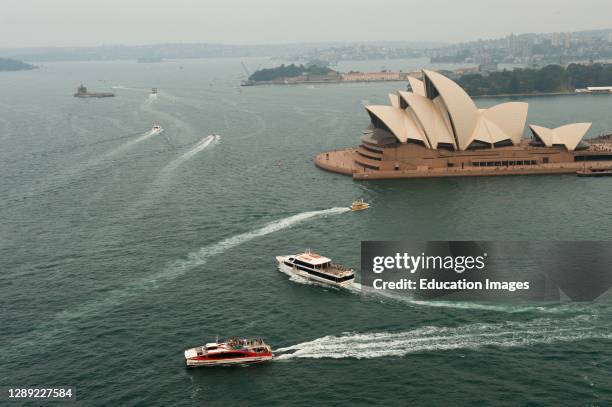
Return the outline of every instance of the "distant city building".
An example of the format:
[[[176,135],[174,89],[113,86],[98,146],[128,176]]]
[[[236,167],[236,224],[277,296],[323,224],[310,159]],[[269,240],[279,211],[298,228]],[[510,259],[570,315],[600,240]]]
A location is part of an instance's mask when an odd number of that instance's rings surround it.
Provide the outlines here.
[[[478,66],[477,71],[480,72],[495,72],[499,70],[498,65],[497,63],[490,63],[488,64],[482,64]]]
[[[467,67],[465,68],[458,68],[454,70],[454,73],[459,76],[472,73],[476,73],[480,72],[479,67]]]
[[[400,80],[405,79],[406,75],[401,72],[382,71],[380,72],[351,72],[342,74],[342,80],[347,82],[356,81],[387,81]]]

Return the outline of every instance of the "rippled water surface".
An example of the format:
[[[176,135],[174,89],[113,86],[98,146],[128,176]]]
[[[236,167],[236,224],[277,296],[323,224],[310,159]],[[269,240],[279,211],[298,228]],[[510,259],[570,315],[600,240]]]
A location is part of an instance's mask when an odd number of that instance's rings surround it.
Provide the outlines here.
[[[314,248],[342,263],[359,268],[360,239],[609,240],[612,229],[612,180],[557,176],[355,182],[347,177],[318,170],[311,160],[320,151],[356,145],[361,130],[368,122],[363,103],[387,103],[386,96],[398,83],[238,88],[242,68],[238,59],[138,64],[131,62],[48,63],[38,71],[0,74],[0,308],[0,385],[73,385],[83,405],[197,405],[259,402],[278,405],[341,402],[361,404],[411,403],[433,405],[523,402],[544,405],[606,405],[612,402],[612,305],[605,299],[596,303],[503,305],[412,301],[311,285],[278,272],[274,256]],[[182,349],[214,339],[216,335],[262,336],[277,349],[278,360],[265,365],[236,368],[185,370]],[[529,122],[549,126],[576,121],[594,121],[590,136],[612,128],[612,96],[531,98]],[[116,98],[83,100],[71,96],[81,81],[94,91],[116,91]],[[360,196],[373,204],[369,211],[350,213],[345,207]],[[154,122],[165,128],[161,135],[148,132]],[[481,99],[476,103],[486,107],[502,100]],[[151,86],[160,88],[157,96],[149,95]]]

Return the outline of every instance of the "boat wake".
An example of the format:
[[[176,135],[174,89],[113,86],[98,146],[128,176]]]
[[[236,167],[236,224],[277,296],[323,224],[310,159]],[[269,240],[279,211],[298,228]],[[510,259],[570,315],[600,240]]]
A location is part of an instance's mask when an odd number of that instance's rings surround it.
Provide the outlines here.
[[[171,171],[175,169],[185,162],[187,161],[200,152],[208,147],[212,144],[217,144],[221,141],[221,136],[213,134],[205,137],[197,143],[188,151],[179,157],[169,163],[163,170],[163,172]]]
[[[258,229],[248,232],[233,236],[189,254],[186,259],[176,262],[167,269],[159,273],[155,279],[173,279],[183,274],[190,269],[203,265],[212,256],[220,254],[239,245],[275,232],[292,227],[311,219],[340,214],[348,212],[350,209],[343,207],[335,207],[328,209],[315,211],[305,212],[285,218],[269,223]]]
[[[479,311],[487,311],[511,313],[522,313],[529,312],[555,314],[564,314],[570,311],[576,311],[580,312],[584,311],[584,307],[579,304],[569,303],[568,305],[556,303],[536,305],[532,304],[499,304],[480,302],[441,300],[419,300],[406,295],[397,294],[387,291],[377,290],[369,286],[364,286],[359,283],[355,282],[344,288],[353,293],[372,297],[378,299],[385,299],[405,303],[413,306],[472,310]]]
[[[394,294],[386,291],[377,290],[368,286],[362,286],[361,283],[355,282],[345,286],[339,287],[335,287],[323,283],[319,283],[283,270],[279,268],[279,270],[290,277],[290,281],[301,284],[308,285],[315,285],[338,290],[344,290],[353,294],[366,296],[372,299],[381,300],[389,300],[407,304],[416,307],[430,307],[500,312],[511,313],[524,313],[529,312],[549,314],[565,314],[568,312],[581,312],[585,311],[584,307],[577,304],[564,304],[536,305],[514,304],[496,304],[460,301],[422,300],[418,300],[405,295]],[[591,310],[593,313],[597,310]]]
[[[112,89],[121,90],[140,91],[147,90],[146,88],[138,87],[132,87],[121,85],[115,85],[111,86]]]
[[[152,115],[151,119],[155,121],[162,121],[168,125],[168,129],[172,129],[172,136],[181,136],[186,135],[190,137],[194,134],[193,130],[189,124],[179,117],[159,109],[157,101],[159,94],[149,94],[140,107],[142,111]],[[171,100],[175,98],[165,93],[163,100]]]
[[[121,153],[130,148],[148,139],[153,136],[162,133],[158,130],[151,129],[146,132],[141,134],[137,137],[121,145],[104,155],[104,157],[113,156],[117,154]]]
[[[145,109],[148,107],[158,99],[158,94],[149,94],[148,96],[143,103],[142,108]]]
[[[160,284],[174,280],[193,269],[203,265],[212,257],[223,253],[240,245],[261,237],[292,227],[304,222],[318,218],[341,214],[350,210],[341,206],[328,209],[305,212],[274,221],[254,230],[236,235],[204,247],[188,254],[186,258],[171,263],[158,272],[133,282],[121,288],[112,290],[105,293],[103,298],[87,302],[73,309],[60,312],[37,328],[34,332],[28,333],[27,338],[18,339],[13,345],[21,349],[35,349],[37,344],[43,342],[50,342],[69,337],[69,332],[76,329],[75,321],[88,320],[111,309],[120,305],[129,299],[158,288]],[[14,352],[0,352],[0,354],[8,355]]]
[[[612,331],[594,316],[588,315],[582,315],[565,319],[540,318],[524,322],[477,323],[454,327],[444,327],[428,326],[404,332],[347,333],[337,336],[332,335],[275,350],[277,360],[285,360],[299,358],[348,358],[365,359],[385,357],[400,357],[415,353],[443,351],[462,349],[477,349],[485,347],[526,347],[535,345],[595,339],[612,339]]]

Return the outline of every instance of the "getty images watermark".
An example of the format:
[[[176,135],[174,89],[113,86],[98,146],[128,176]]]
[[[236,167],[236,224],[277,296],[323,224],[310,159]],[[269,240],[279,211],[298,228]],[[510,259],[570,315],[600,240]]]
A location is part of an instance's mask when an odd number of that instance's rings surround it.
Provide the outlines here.
[[[578,301],[593,300],[605,294],[612,285],[612,271],[608,265],[612,263],[612,245],[608,242],[486,242],[464,241],[363,241],[362,246],[362,285],[378,290],[388,290],[423,298],[502,300],[549,300],[556,301],[566,297]]]

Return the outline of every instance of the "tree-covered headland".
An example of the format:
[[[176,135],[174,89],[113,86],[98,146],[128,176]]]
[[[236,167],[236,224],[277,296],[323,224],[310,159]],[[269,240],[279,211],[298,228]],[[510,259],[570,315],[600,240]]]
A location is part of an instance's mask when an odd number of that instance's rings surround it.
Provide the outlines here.
[[[316,65],[310,65],[308,66],[291,64],[287,65],[282,64],[279,67],[262,69],[257,71],[250,75],[249,80],[258,82],[265,81],[270,81],[283,78],[288,78],[303,75],[326,75],[333,71],[329,68]]]
[[[529,68],[492,72],[486,75],[478,74],[465,74],[456,82],[472,96],[487,95],[515,94],[572,92],[576,89],[585,88],[591,86],[612,86],[612,64],[603,64],[598,63],[586,65],[571,64],[564,68],[558,65],[549,65],[538,70]]]
[[[27,70],[36,69],[37,67],[18,60],[5,58],[0,58],[0,71],[12,71]]]

